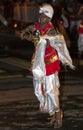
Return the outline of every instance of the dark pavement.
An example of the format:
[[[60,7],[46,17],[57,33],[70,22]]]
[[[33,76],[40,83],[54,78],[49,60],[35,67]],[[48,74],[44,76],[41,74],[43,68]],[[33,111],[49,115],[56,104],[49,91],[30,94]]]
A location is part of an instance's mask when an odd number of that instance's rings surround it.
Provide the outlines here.
[[[24,65],[25,64],[21,63],[27,60],[21,60],[16,58],[16,60],[12,56],[12,61],[11,63],[11,58],[7,57],[9,58],[1,58],[0,61],[0,130],[55,130],[51,127],[48,127],[46,124],[48,120],[48,114],[43,113],[38,113],[38,107],[39,105],[37,100],[34,94],[34,91],[32,81],[32,76],[28,70],[30,62],[27,62],[24,67]],[[65,70],[63,69],[60,74],[61,88],[61,104],[64,114],[63,120],[63,124],[62,128],[57,129],[60,130],[82,130],[83,128],[83,78],[82,76],[83,68],[82,66],[78,66],[78,68],[74,71],[70,70]],[[18,65],[18,59],[20,61]],[[28,63],[28,67],[27,65]],[[27,70],[26,68],[27,66]]]
[[[20,48],[14,48],[11,52],[11,48],[6,54],[5,57],[1,55],[0,62],[0,130],[54,130],[53,128],[46,125],[47,123],[48,114],[46,113],[38,113],[38,110],[39,104],[34,94],[34,90],[32,82],[32,76],[28,69],[29,69],[30,65],[30,59],[33,49],[33,48],[28,49],[29,51],[26,50],[25,47],[23,49],[19,47]],[[61,104],[63,111],[64,114],[63,119],[63,127],[55,130],[83,130],[83,61],[78,62],[78,59],[74,58],[74,65],[76,65],[76,70],[71,70],[68,68],[63,68],[60,74],[60,79],[61,85],[60,89],[61,95]],[[29,55],[28,56],[28,57],[25,56]]]
[[[0,130],[49,130],[55,130],[51,127],[49,127],[45,124],[47,123],[48,114],[42,114],[37,113],[38,109],[38,103],[35,99],[31,99],[31,100],[27,98],[26,100],[21,100],[8,103],[9,102],[1,103],[0,104]],[[63,123],[63,124],[62,128],[59,128],[59,130],[82,130],[83,128],[83,107],[82,103],[83,99],[83,95],[79,95],[77,96],[67,96],[62,99],[63,103],[62,107],[64,112]]]
[[[24,88],[24,89],[11,90],[5,91],[0,91],[0,97],[2,97],[2,99],[0,99],[0,130],[49,130],[55,130],[51,127],[48,127],[46,124],[48,120],[47,121],[48,115],[49,114],[46,114],[38,113],[38,102],[35,98],[33,93],[33,89],[28,88]],[[57,129],[60,130],[82,130],[83,128],[83,95],[68,95],[64,96],[63,95],[62,102],[62,107],[64,114],[63,120],[63,124],[62,128]]]

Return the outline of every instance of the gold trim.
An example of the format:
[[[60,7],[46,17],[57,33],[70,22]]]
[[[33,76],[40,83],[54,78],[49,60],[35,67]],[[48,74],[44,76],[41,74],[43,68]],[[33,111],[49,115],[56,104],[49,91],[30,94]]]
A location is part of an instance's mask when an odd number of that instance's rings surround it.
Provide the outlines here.
[[[52,63],[56,61],[57,59],[58,61],[58,57],[56,56],[54,56],[48,60],[45,61],[46,64]]]

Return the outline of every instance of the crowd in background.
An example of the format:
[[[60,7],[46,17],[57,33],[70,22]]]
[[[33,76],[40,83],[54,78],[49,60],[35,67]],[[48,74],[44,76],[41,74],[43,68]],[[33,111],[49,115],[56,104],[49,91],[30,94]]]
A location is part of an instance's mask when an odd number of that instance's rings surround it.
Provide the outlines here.
[[[46,2],[51,3],[53,7],[55,12],[54,15],[53,19],[52,20],[54,26],[58,28],[61,33],[65,36],[66,41],[68,41],[68,47],[72,46],[71,45],[70,36],[71,35],[72,37],[73,31],[75,31],[75,35],[73,36],[79,37],[78,29],[80,24],[83,20],[83,3],[82,0],[64,0],[64,3],[63,0],[46,0]],[[1,0],[0,3],[0,15],[1,15],[0,17],[3,16],[3,20],[5,19],[9,22],[15,20],[22,22],[35,22],[37,20],[38,16],[38,5],[42,3],[43,2],[45,2],[45,0],[41,1],[42,0]],[[9,24],[7,23],[3,24],[5,25]],[[82,47],[83,49],[83,44]],[[78,49],[79,50],[80,52],[80,49]],[[82,11],[80,11],[81,9]],[[79,48],[79,44],[78,47]]]

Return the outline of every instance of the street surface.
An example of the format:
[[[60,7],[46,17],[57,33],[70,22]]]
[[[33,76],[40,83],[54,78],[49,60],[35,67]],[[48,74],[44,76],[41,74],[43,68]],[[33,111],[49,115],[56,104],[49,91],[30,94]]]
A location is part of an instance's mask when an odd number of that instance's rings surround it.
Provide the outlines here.
[[[0,130],[55,130],[51,127],[47,126],[48,118],[49,117],[47,113],[39,113],[38,110],[39,104],[34,94],[33,81],[31,73],[29,72],[30,62],[30,58],[33,50],[30,45],[29,47],[28,45],[28,49],[22,48],[24,49],[14,48],[9,50],[9,54],[8,51],[4,57],[4,55],[3,51],[2,51],[0,59]],[[61,106],[63,110],[64,115],[63,118],[63,124],[62,128],[57,129],[60,130],[83,130],[83,61],[77,62],[79,61],[75,56],[74,63],[76,66],[76,70],[71,70],[67,68],[62,67],[62,71],[60,73],[60,81],[61,85],[60,90],[61,94],[60,96],[61,102]],[[6,43],[6,39],[1,37],[3,43]],[[13,40],[11,37],[11,41],[7,41],[10,42],[15,42],[15,36]]]
[[[29,69],[30,65],[30,60],[28,63],[28,61],[13,57],[7,57],[5,58],[1,58],[0,61],[0,107],[0,130],[54,130],[53,127],[50,127],[46,125],[48,117],[48,114],[46,113],[38,113],[38,107],[39,105],[37,100],[34,94],[34,91],[32,81],[32,76],[28,69]],[[64,113],[63,122],[63,127],[58,129],[61,130],[82,130],[83,128],[83,84],[83,80],[82,75],[83,69],[82,65],[75,70],[76,71],[62,69],[61,74],[60,72],[61,90],[61,105]]]

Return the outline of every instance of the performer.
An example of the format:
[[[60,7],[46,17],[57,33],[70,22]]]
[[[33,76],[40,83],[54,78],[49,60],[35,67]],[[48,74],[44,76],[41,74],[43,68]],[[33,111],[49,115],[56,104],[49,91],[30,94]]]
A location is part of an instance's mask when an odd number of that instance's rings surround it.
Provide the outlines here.
[[[40,6],[39,13],[39,22],[38,22],[34,25],[29,26],[21,32],[20,37],[23,39],[25,39],[33,41],[35,44],[35,49],[32,60],[32,70],[33,78],[34,92],[36,96],[40,103],[39,108],[41,112],[48,112],[50,116],[51,117],[49,122],[48,125],[53,125],[55,129],[56,128],[62,127],[62,114],[61,107],[59,101],[59,89],[60,85],[59,81],[58,72],[60,72],[61,68],[60,66],[60,62],[62,62],[62,64],[70,66],[70,68],[74,69],[74,67],[72,64],[72,60],[67,49],[65,41],[63,35],[57,32],[51,22],[54,12],[52,6],[48,4],[42,4],[44,5]]]

